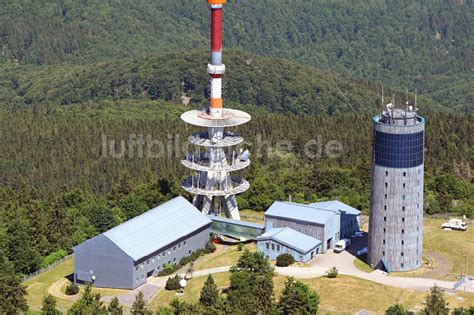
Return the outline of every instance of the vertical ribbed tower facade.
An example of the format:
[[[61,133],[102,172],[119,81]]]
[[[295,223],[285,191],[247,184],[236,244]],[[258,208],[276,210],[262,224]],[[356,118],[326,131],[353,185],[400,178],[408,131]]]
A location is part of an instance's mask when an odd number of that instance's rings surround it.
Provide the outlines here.
[[[250,184],[239,176],[234,176],[235,172],[241,171],[250,164],[248,151],[237,153],[235,147],[243,142],[243,138],[233,133],[224,131],[225,127],[234,127],[248,122],[251,118],[247,113],[238,110],[223,108],[222,87],[222,78],[225,72],[225,66],[222,62],[222,9],[227,0],[208,0],[211,11],[211,60],[207,67],[207,71],[210,78],[210,96],[208,109],[200,110],[191,110],[181,115],[181,119],[188,124],[206,128],[207,130],[190,136],[188,140],[193,146],[193,152],[188,152],[181,163],[194,173],[182,184],[182,188],[194,196],[193,204],[206,214],[222,215],[234,219],[240,219],[237,203],[235,195],[246,191]]]
[[[368,262],[374,268],[383,268],[390,272],[407,271],[420,267],[422,263],[423,225],[424,134],[425,119],[417,115],[417,109],[407,105],[407,109],[398,109],[389,103],[386,110],[373,118],[374,131],[373,140],[373,159],[369,227]]]

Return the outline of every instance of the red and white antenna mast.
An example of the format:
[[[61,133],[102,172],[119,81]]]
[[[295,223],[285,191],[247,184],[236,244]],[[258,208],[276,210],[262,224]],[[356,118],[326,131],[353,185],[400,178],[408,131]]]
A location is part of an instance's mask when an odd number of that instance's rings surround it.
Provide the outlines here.
[[[222,62],[222,12],[223,6],[228,0],[207,0],[211,8],[211,60],[208,66],[208,73],[211,78],[210,101],[209,105],[210,109],[210,114],[213,116],[221,114],[223,106],[222,91],[222,77],[225,72],[225,66]]]
[[[241,171],[250,164],[248,150],[236,152],[233,148],[243,142],[243,137],[230,132],[226,132],[224,128],[242,125],[251,119],[250,115],[242,111],[223,107],[222,88],[222,78],[225,72],[225,66],[222,62],[222,14],[223,6],[228,0],[208,0],[211,11],[211,60],[207,67],[207,71],[210,77],[210,94],[209,105],[206,110],[191,110],[181,115],[181,119],[188,124],[207,128],[207,132],[200,132],[190,136],[188,140],[194,147],[194,152],[188,153],[181,163],[187,168],[193,171],[193,175],[183,182],[182,188],[189,193],[194,195],[193,204],[206,214],[223,215],[229,218],[240,219],[237,202],[235,195],[246,191],[250,184],[239,176],[231,176],[232,172]]]

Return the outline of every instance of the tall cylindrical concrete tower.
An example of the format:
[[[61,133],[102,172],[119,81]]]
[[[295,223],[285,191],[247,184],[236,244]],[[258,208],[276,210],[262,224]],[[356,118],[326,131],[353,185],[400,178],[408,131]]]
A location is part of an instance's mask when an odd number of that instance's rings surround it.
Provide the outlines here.
[[[236,152],[235,147],[243,142],[243,138],[233,133],[224,131],[224,128],[237,126],[247,122],[252,118],[247,113],[238,110],[223,108],[222,87],[222,78],[225,72],[225,66],[222,62],[222,9],[227,0],[208,0],[211,11],[211,60],[207,67],[207,71],[210,78],[210,96],[208,109],[200,110],[191,110],[181,115],[181,119],[188,124],[207,128],[207,131],[201,132],[191,135],[188,139],[193,146],[193,152],[188,152],[182,161],[183,165],[195,173],[182,183],[182,189],[194,195],[194,204],[206,214],[224,215],[229,218],[240,219],[237,203],[235,195],[246,191],[249,187],[249,183],[238,176],[231,176],[232,172],[240,171],[247,167],[250,163],[248,151]]]
[[[424,135],[425,119],[417,115],[417,109],[407,105],[405,109],[397,109],[390,103],[382,114],[374,117],[372,184],[371,191],[369,227],[368,262],[374,268],[382,268],[390,272],[395,271],[408,271],[420,267],[422,263],[423,204],[424,150]]]

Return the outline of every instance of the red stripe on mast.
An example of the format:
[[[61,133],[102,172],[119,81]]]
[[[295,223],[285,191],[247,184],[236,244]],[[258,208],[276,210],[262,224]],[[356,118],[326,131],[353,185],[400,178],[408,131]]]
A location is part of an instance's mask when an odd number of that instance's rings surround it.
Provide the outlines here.
[[[212,51],[217,52],[221,51],[222,49],[222,8],[211,9],[211,47]]]

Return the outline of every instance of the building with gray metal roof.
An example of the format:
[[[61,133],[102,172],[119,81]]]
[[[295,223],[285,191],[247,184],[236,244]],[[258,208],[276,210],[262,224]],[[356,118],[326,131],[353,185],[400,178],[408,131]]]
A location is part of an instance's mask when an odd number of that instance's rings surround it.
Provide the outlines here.
[[[287,202],[275,201],[265,213],[265,227],[267,232],[274,228],[289,227],[297,231],[322,241],[321,252],[324,253],[329,249],[334,247],[335,243],[342,238],[347,238],[355,232],[359,230],[359,219],[360,211],[341,202],[337,201],[332,201],[316,203],[309,205]]]
[[[344,203],[337,200],[333,200],[331,201],[318,202],[310,204],[311,207],[322,209],[331,210],[331,211],[340,212],[340,234],[341,238],[348,238],[360,229],[360,211]]]
[[[258,251],[263,253],[267,259],[275,260],[280,254],[287,253],[294,257],[295,261],[306,262],[312,258],[321,251],[321,241],[310,236],[306,235],[288,227],[281,228],[274,228],[266,232],[257,238],[257,243]]]
[[[120,288],[133,289],[146,282],[147,276],[156,275],[164,268],[165,263],[172,264],[179,263],[180,259],[205,246],[209,239],[211,220],[185,199],[181,197],[177,197],[169,201],[78,245],[74,249],[74,276],[76,282],[94,282],[94,286],[99,287]]]

